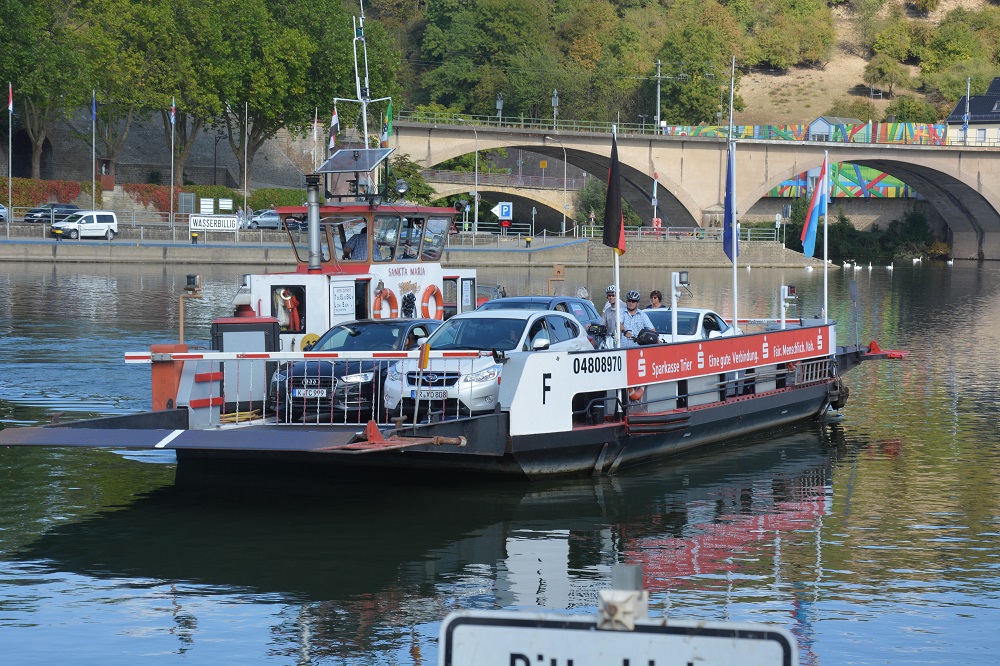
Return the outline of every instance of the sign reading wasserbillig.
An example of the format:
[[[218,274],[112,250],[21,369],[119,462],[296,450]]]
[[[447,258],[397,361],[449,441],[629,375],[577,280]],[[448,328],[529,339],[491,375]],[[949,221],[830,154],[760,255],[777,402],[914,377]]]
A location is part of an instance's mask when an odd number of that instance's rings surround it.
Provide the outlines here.
[[[237,231],[238,227],[237,216],[231,215],[194,216],[190,216],[189,225],[191,231],[207,231],[228,232],[233,233]]]

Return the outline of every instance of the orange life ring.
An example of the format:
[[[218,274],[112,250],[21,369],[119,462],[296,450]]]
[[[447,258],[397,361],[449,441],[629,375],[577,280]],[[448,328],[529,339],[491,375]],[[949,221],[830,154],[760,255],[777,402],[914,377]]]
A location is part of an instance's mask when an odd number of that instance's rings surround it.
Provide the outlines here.
[[[644,395],[644,387],[631,387],[628,392],[628,397],[631,402],[637,402],[641,401]]]
[[[383,299],[388,303],[390,311],[389,318],[398,318],[399,314],[398,303],[396,296],[391,289],[383,288],[376,294],[373,306],[373,318],[378,319],[382,319],[382,311]]]
[[[429,304],[432,297],[436,298],[436,312],[434,318],[439,320],[443,320],[444,309],[443,305],[443,296],[440,288],[432,284],[426,288],[423,294],[421,302],[421,310],[423,318],[431,318]]]

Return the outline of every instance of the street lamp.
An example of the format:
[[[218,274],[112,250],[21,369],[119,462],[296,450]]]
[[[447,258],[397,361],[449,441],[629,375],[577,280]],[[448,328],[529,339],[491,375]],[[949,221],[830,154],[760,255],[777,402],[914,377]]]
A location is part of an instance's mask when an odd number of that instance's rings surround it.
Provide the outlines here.
[[[644,133],[644,128],[646,119],[648,116],[648,114],[638,114],[639,119],[640,117],[641,123],[641,132]]]
[[[556,129],[557,122],[558,108],[559,103],[558,92],[554,88],[551,102],[553,110],[553,129]]]
[[[502,93],[497,92],[496,106],[498,122],[498,126],[502,125],[503,98]]]
[[[475,170],[474,191],[470,193],[474,198],[473,239],[473,244],[475,241],[475,236],[478,232],[479,195],[478,188],[478,132],[476,127],[472,126],[475,138]],[[467,121],[463,118],[459,118],[458,121],[464,124]]]
[[[563,212],[561,230],[561,235],[565,237],[566,229],[566,213],[568,205],[567,198],[567,157],[566,150],[561,140],[555,139],[552,137],[545,137],[545,139],[558,142],[563,152],[564,158],[563,162],[564,166],[563,191],[564,198],[563,205]]]

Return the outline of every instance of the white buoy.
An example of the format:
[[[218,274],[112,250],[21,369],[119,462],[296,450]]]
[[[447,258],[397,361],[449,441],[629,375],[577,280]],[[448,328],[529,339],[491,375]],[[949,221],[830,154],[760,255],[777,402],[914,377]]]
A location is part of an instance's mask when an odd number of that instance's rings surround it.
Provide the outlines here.
[[[893,267],[893,262],[889,262],[891,263],[885,268],[889,271],[892,271],[894,266]]]
[[[814,270],[813,266],[809,265],[808,264],[805,268],[806,272],[810,272]]]
[[[868,269],[870,272],[873,268],[872,264],[870,261],[868,268]]]

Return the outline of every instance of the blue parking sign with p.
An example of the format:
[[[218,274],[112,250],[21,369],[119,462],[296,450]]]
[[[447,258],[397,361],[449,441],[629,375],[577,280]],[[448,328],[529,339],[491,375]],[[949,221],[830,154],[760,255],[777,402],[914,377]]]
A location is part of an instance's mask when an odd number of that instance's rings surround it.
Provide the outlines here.
[[[508,220],[512,219],[512,202],[501,202],[499,205],[500,209],[499,218]]]

